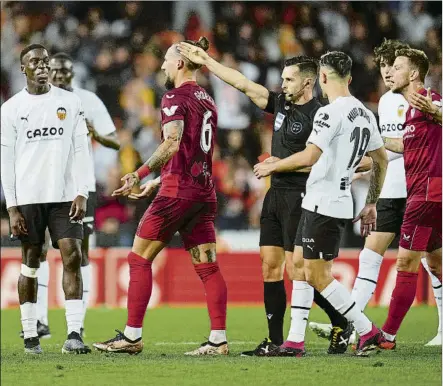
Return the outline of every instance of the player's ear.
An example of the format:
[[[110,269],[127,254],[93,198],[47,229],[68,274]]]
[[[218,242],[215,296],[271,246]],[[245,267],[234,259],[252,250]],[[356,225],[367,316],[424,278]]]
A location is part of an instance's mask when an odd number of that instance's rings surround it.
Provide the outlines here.
[[[177,67],[178,70],[180,70],[184,68],[185,67],[185,63],[184,60],[180,59],[178,62]]]
[[[321,73],[321,80],[323,84],[326,84],[327,82],[327,77],[326,73]]]
[[[417,69],[412,69],[414,70],[410,71],[409,75],[409,79],[410,81],[414,81],[419,75],[419,73]]]
[[[348,80],[348,85],[350,85],[352,81],[352,76],[350,76]]]
[[[25,67],[22,63],[21,66],[20,66],[22,74],[25,74]]]

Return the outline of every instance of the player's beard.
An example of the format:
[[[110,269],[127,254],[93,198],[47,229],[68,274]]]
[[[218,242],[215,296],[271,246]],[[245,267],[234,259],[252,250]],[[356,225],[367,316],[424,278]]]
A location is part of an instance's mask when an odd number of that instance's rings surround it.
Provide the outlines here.
[[[166,89],[169,90],[173,89],[175,87],[175,83],[174,82],[169,76],[166,76],[165,85]]]

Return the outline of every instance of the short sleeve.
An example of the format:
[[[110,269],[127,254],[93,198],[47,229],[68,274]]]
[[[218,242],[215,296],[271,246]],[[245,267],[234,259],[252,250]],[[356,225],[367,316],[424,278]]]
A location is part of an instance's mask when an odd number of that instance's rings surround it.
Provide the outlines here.
[[[16,139],[16,128],[13,122],[13,118],[11,115],[11,109],[6,107],[5,104],[1,108],[1,124],[0,128],[1,136],[1,145],[7,146],[11,146],[15,145]]]
[[[275,113],[275,109],[278,104],[277,100],[278,98],[278,94],[275,92],[269,91],[268,101],[266,106],[264,109],[265,112],[273,114]]]
[[[85,116],[84,110],[80,99],[77,96],[77,99],[74,124],[75,125],[74,130],[74,136],[86,135],[88,134],[88,130],[86,125]]]
[[[367,151],[372,151],[376,150],[380,148],[384,145],[380,132],[375,116],[371,113],[370,112],[371,119],[373,123],[373,128],[371,136],[368,144]]]
[[[104,136],[112,133],[116,131],[115,125],[112,120],[106,107],[100,98],[94,94],[92,94],[94,99],[93,100],[94,104],[92,110],[92,123],[95,129],[99,134]]]
[[[186,102],[182,95],[176,95],[168,93],[163,96],[161,104],[161,116],[163,125],[169,122],[177,120],[184,120],[186,113]]]
[[[315,145],[320,148],[324,152],[328,148],[332,140],[339,131],[340,129],[340,124],[339,115],[334,114],[335,116],[325,107],[319,109],[315,115],[313,125],[313,129],[309,137],[307,142]]]

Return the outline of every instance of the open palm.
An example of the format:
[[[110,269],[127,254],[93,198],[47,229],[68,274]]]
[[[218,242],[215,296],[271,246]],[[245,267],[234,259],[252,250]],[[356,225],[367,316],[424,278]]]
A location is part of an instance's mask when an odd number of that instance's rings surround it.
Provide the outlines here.
[[[209,56],[202,48],[194,46],[190,44],[186,43],[179,43],[178,46],[178,50],[180,53],[182,55],[193,63],[200,64],[204,65]]]

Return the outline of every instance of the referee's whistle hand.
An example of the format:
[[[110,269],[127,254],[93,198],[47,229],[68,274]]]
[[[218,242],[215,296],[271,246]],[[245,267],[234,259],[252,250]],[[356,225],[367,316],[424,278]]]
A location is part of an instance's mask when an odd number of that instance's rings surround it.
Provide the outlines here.
[[[268,162],[264,161],[264,162],[259,163],[254,166],[253,171],[256,177],[259,179],[263,177],[269,176],[274,171],[274,167],[273,162]]]

